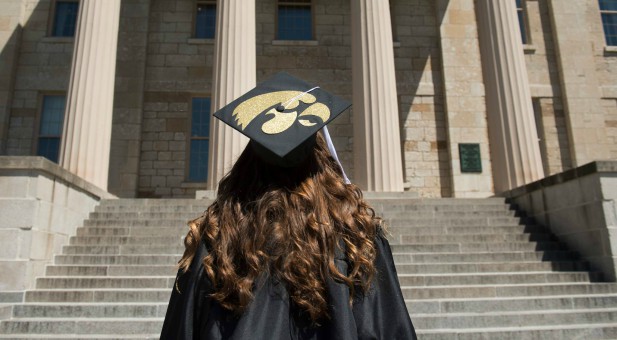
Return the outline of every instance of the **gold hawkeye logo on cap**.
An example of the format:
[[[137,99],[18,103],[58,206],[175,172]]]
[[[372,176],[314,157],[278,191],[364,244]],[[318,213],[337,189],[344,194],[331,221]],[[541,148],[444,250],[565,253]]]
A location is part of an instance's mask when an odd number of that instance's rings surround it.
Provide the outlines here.
[[[330,117],[330,109],[324,104],[316,102],[316,97],[308,92],[318,88],[316,87],[304,92],[300,91],[280,91],[267,93],[255,96],[243,102],[236,107],[233,112],[236,122],[242,131],[258,116],[263,113],[266,109],[271,108],[264,114],[275,116],[263,124],[261,130],[268,135],[277,134],[285,131],[291,127],[297,119],[302,126],[309,127],[318,124],[307,118],[318,117],[324,124]],[[298,115],[298,111],[284,112],[287,110],[292,110],[298,107],[300,101],[306,104],[312,104]]]

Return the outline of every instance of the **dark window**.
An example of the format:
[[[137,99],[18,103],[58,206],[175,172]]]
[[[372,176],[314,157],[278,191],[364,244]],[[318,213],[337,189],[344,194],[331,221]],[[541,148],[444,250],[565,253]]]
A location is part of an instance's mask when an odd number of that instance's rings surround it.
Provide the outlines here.
[[[193,182],[206,182],[208,175],[209,136],[210,122],[211,117],[210,112],[210,98],[200,97],[192,98],[192,113],[191,124],[190,147],[189,172],[188,179]]]
[[[75,31],[79,4],[75,1],[56,1],[51,35],[58,37],[72,37],[75,35]]]
[[[519,25],[521,33],[522,43],[524,44],[528,44],[529,40],[527,31],[526,18],[526,12],[524,8],[524,0],[516,0],[517,13],[518,17]]]
[[[43,97],[43,101],[41,113],[37,147],[37,155],[42,156],[54,162],[58,163],[60,143],[63,126],[63,121],[65,106],[65,95],[48,95]]]
[[[288,0],[286,1],[279,1],[278,6],[278,35],[277,39],[284,40],[313,40],[312,9],[312,5],[310,0]]]
[[[216,20],[216,2],[204,1],[199,1],[196,6],[195,25],[194,31],[195,29],[194,37],[200,39],[214,39],[215,34]]]
[[[605,36],[607,46],[617,46],[617,0],[600,0],[600,9]]]

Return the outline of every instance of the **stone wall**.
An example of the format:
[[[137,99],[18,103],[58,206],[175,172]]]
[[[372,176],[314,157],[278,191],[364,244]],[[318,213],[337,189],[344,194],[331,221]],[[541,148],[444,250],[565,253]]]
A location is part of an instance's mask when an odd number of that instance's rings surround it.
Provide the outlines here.
[[[570,169],[572,165],[569,146],[568,135],[564,112],[560,100],[553,98],[534,98],[534,108],[540,146],[545,174],[546,176],[554,174]]]
[[[602,271],[608,281],[617,281],[617,161],[598,161],[554,175],[502,194],[512,202],[516,204],[539,224],[546,227],[571,249],[579,252],[585,260],[589,261],[593,270]]]
[[[6,152],[7,155],[32,155],[35,151],[38,115],[42,104],[42,94],[65,94],[68,86],[73,48],[73,38],[64,38],[48,37],[51,0],[22,0],[22,7],[23,26],[17,62],[16,76],[12,101]]]
[[[610,148],[610,159],[617,159],[617,99],[604,99],[603,104],[606,114],[605,122],[609,141]]]
[[[45,265],[49,263],[54,254],[59,254],[63,245],[68,244],[69,237],[75,234],[76,229],[90,213],[102,198],[112,198],[113,196],[63,169],[57,165],[41,157],[12,157],[2,156],[0,160],[0,214],[2,218],[0,229],[0,291],[16,291],[34,288],[35,278],[44,274]]]
[[[118,42],[119,48],[117,54],[112,135],[108,190],[121,197],[135,197],[137,193],[140,157],[142,117],[144,106],[145,69],[146,65],[150,0],[122,0],[121,5],[121,11]]]

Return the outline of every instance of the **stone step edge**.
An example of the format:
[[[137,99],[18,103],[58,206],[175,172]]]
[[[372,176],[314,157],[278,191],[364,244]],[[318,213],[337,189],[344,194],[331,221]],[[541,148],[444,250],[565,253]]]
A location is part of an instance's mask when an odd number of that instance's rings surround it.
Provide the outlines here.
[[[527,326],[501,327],[471,328],[451,328],[429,329],[416,329],[417,334],[431,334],[454,333],[458,334],[475,333],[488,333],[511,332],[527,332],[532,331],[555,330],[573,329],[606,328],[617,328],[617,323],[596,323],[592,324],[586,323],[588,324],[561,324],[549,325]]]
[[[547,283],[515,284],[486,284],[482,285],[477,284],[469,285],[450,285],[422,286],[401,286],[401,289],[412,289],[416,290],[421,289],[458,289],[479,288],[496,287],[494,288],[517,287],[549,287],[572,286],[597,285],[610,285],[613,283],[600,283],[578,282],[570,282],[566,283]],[[140,292],[144,291],[153,292],[171,292],[171,288],[56,288],[39,288],[41,289],[26,290],[26,292],[89,292],[93,291],[100,292]]]
[[[98,317],[94,318],[84,317],[63,317],[59,318],[47,317],[26,317],[22,318],[15,318],[2,321],[5,322],[43,322],[47,321],[58,322],[78,322],[82,321],[89,322],[95,322],[99,321],[106,322],[152,322],[164,321],[164,317],[149,317],[139,318],[133,317],[111,318]]]
[[[564,249],[548,249],[546,250],[535,250],[513,251],[483,251],[469,252],[465,251],[453,252],[414,252],[406,251],[402,252],[396,251],[392,251],[392,255],[408,255],[412,256],[439,255],[488,255],[486,254],[495,255],[508,255],[531,254],[560,253],[568,253],[573,255],[578,253],[575,251]],[[173,253],[125,253],[121,254],[107,253],[103,254],[81,253],[60,254],[55,256],[109,256],[182,256],[182,253]]]
[[[496,287],[494,288],[517,287],[544,287],[577,286],[582,286],[586,285],[593,286],[606,286],[615,285],[615,283],[606,283],[602,282],[598,283],[582,282],[570,282],[562,283],[558,282],[554,283],[548,282],[542,283],[533,283],[511,284],[475,284],[463,285],[459,284],[455,285],[446,285],[424,286],[408,286],[410,285],[401,286],[401,289],[440,289],[444,288],[449,289],[458,289],[479,288]]]
[[[435,303],[466,302],[472,302],[495,301],[525,300],[539,300],[562,299],[596,298],[617,297],[617,293],[597,293],[595,294],[592,293],[588,294],[555,295],[543,295],[531,296],[527,295],[519,296],[504,296],[486,297],[452,298],[426,299],[404,299],[404,301],[411,303],[417,302],[420,303],[431,302]]]
[[[487,276],[487,277],[496,275],[500,276],[505,275],[519,276],[528,275],[541,275],[552,274],[556,275],[565,274],[577,274],[598,273],[591,271],[561,271],[557,272],[553,271],[531,271],[529,272],[491,272],[469,273],[426,273],[410,274],[408,273],[398,274],[398,277],[441,277],[464,276]],[[36,279],[48,278],[59,279],[103,279],[107,278],[114,279],[167,279],[176,277],[173,275],[120,275],[114,276],[104,275],[60,275],[50,276],[46,275],[36,277]],[[612,282],[596,282],[599,283],[604,283],[609,284]],[[81,267],[79,266],[70,265],[73,267]]]
[[[131,335],[123,334],[98,334],[94,333],[90,334],[76,334],[70,333],[72,334],[4,334],[0,334],[0,339],[47,339],[45,340],[54,339],[120,339],[127,340],[138,339],[142,340],[147,339],[159,339],[160,334],[129,334]]]
[[[442,277],[465,276],[486,276],[488,277],[496,275],[500,276],[505,275],[517,276],[530,275],[542,275],[553,274],[557,275],[564,274],[595,274],[600,272],[588,271],[530,271],[528,272],[490,272],[468,273],[422,273],[412,274],[406,273],[402,274],[398,273],[398,277]],[[612,283],[610,282],[594,282],[597,283]]]
[[[455,317],[498,316],[530,315],[542,315],[546,314],[557,315],[573,314],[578,313],[600,313],[617,312],[617,307],[612,308],[588,308],[566,309],[555,309],[533,310],[502,311],[493,311],[482,313],[477,312],[451,313],[436,314],[434,313],[420,313],[416,314],[412,312],[410,313],[413,318],[424,318]],[[615,325],[617,328],[617,323]]]

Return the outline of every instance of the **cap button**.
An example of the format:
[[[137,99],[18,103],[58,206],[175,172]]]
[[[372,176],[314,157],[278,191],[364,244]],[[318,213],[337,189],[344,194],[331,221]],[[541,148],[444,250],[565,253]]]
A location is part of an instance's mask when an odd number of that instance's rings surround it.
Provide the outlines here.
[[[285,109],[286,108],[282,105],[280,105],[276,107],[276,110],[279,112],[283,112]]]

